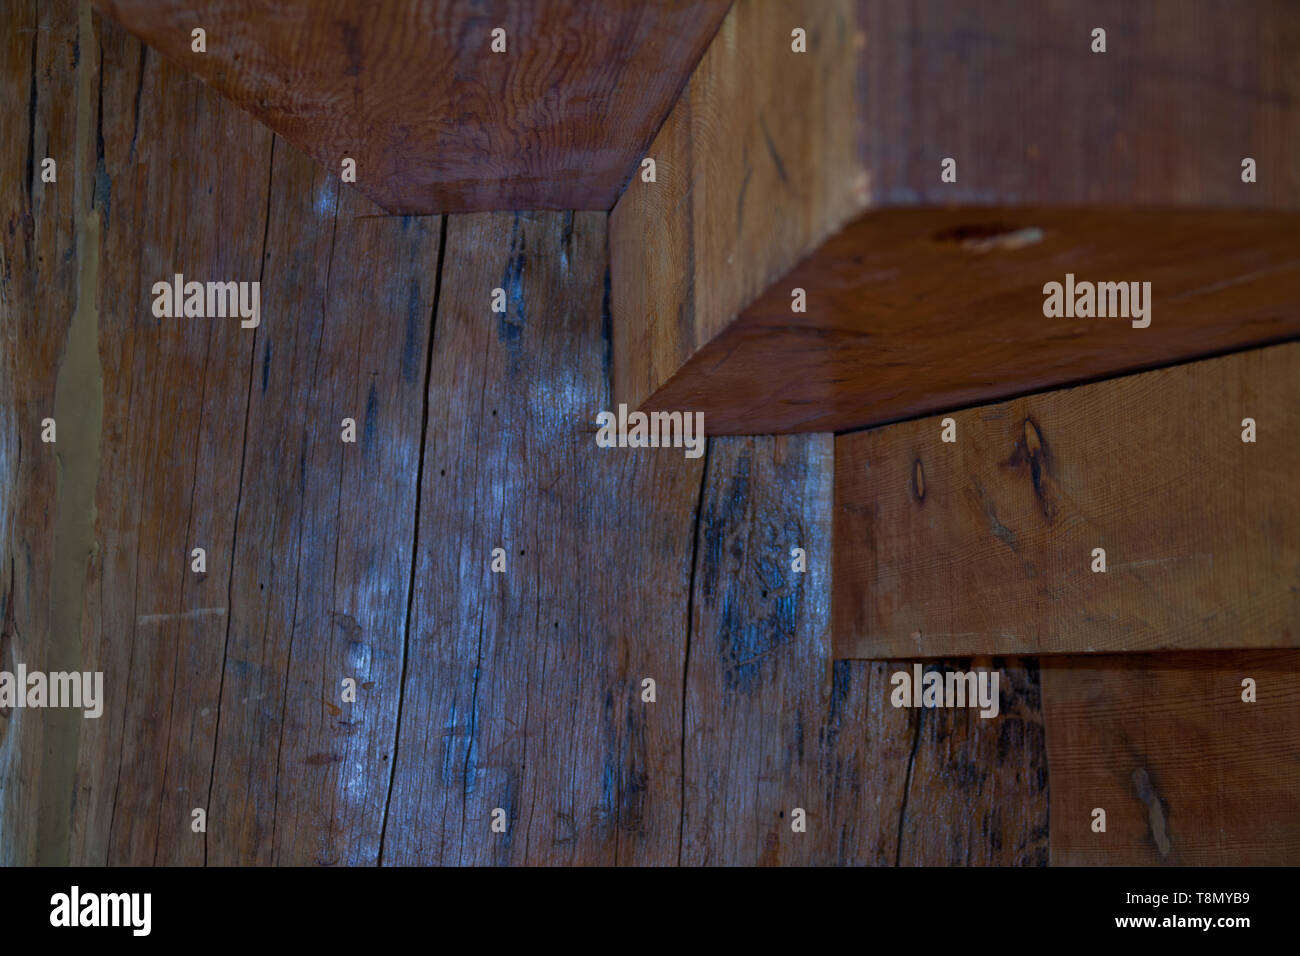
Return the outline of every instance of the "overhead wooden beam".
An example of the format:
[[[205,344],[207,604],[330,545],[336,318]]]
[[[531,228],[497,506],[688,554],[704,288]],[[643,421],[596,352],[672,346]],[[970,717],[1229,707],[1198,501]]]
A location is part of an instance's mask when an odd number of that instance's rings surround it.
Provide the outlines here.
[[[656,182],[634,178],[611,215],[615,398],[637,408],[703,410],[710,434],[844,430],[1278,340],[1300,331],[1300,168],[1289,153],[1300,132],[1300,109],[1290,77],[1300,40],[1300,7],[1273,0],[1224,7],[1209,0],[1157,0],[1146,4],[849,0],[738,0],[649,151],[658,164]],[[1150,282],[1149,325],[1134,328],[1130,317],[1046,316],[1044,286],[1078,282]],[[1106,30],[1106,52],[1092,52],[1096,28]],[[807,30],[807,53],[795,52],[795,29]],[[944,160],[954,160],[955,181],[943,181]],[[794,311],[796,289],[803,289],[807,311]],[[1253,160],[1254,182],[1243,181],[1245,159]]]
[[[837,437],[832,620],[837,656],[887,659],[995,654],[1035,654],[1300,646],[1300,442],[1300,342],[1281,345]]]
[[[356,188],[390,213],[436,213],[510,209],[607,210],[614,204],[732,0],[536,0],[524,4],[501,0],[325,0],[309,3],[232,0],[94,0],[101,10],[206,82],[337,175],[345,157],[356,160]],[[205,52],[195,52],[192,32],[203,29]]]

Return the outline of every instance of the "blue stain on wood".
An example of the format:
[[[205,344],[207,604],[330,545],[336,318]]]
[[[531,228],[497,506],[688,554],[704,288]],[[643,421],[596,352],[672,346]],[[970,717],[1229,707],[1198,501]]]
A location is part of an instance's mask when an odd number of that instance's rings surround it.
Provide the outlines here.
[[[775,521],[751,514],[751,453],[748,448],[737,457],[722,494],[709,499],[702,522],[702,581],[704,601],[717,600],[720,606],[715,648],[726,691],[750,695],[758,687],[766,666],[770,672],[787,662],[775,652],[796,639],[801,594],[793,571],[789,571],[786,541],[798,536],[798,521],[794,515]],[[724,580],[721,595],[717,595],[720,577]]]
[[[457,744],[457,737],[458,711],[455,699],[453,699],[449,711],[447,722],[442,732],[441,769],[441,782],[444,788],[451,789],[454,785],[457,771],[463,766],[463,762],[459,759],[459,748]]]
[[[510,248],[501,286],[506,295],[506,311],[498,314],[498,338],[503,343],[517,342],[527,322],[524,283],[524,276],[526,260],[526,240],[521,230],[519,213],[515,213]],[[512,309],[515,319],[511,321]]]
[[[646,769],[648,762],[645,735],[645,711],[635,704],[626,711],[623,743],[622,764],[623,772],[620,785],[621,793],[617,824],[624,832],[637,833],[642,832],[646,797],[649,790],[649,774]]]
[[[602,720],[604,731],[604,756],[601,772],[601,795],[599,807],[601,821],[604,826],[616,825],[619,809],[619,800],[618,793],[621,770],[619,762],[619,744],[615,727],[614,713],[615,705],[612,689],[607,689],[604,698]]]
[[[839,727],[842,715],[841,711],[847,699],[851,686],[852,674],[849,660],[835,660],[832,666],[832,680],[829,707],[828,725],[835,728]]]
[[[367,456],[373,446],[373,441],[375,434],[377,411],[377,393],[375,384],[372,380],[369,388],[366,405],[362,447],[363,456]]]
[[[507,772],[505,790],[497,805],[505,811],[506,827],[504,833],[491,833],[495,841],[494,851],[500,863],[505,864],[510,862],[509,858],[513,837],[515,825],[518,821],[518,815],[514,805],[514,801],[518,788],[518,776],[515,771]]]
[[[417,379],[424,353],[420,348],[420,333],[423,327],[420,290],[418,280],[412,279],[409,284],[406,314],[405,333],[402,354],[402,378],[404,383],[413,384]]]
[[[606,391],[606,403],[604,407],[608,408],[611,403],[612,331],[611,286],[611,273],[608,265],[604,273],[601,312],[602,364],[603,381]]]

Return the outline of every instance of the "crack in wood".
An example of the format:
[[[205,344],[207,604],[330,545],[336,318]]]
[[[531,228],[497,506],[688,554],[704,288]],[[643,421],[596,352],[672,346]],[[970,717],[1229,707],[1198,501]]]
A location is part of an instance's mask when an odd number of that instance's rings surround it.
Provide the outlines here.
[[[699,556],[699,541],[709,473],[708,466],[712,440],[707,440],[705,448],[704,460],[701,470],[700,490],[693,523],[691,569],[688,586],[688,597],[686,619],[686,633],[681,696],[679,750],[679,834],[677,858],[678,867],[682,866],[686,801],[686,716],[691,648],[693,636],[696,578]]]
[[[248,385],[245,402],[245,417],[241,442],[240,464],[235,506],[232,519],[231,558],[227,589],[227,607],[233,607],[234,558],[238,539],[238,527],[247,458],[248,430],[252,399],[252,387],[256,363],[258,331],[255,327],[249,355]],[[230,634],[233,615],[227,615],[220,679],[218,683],[216,717],[213,730],[211,767],[205,808],[211,809],[212,788],[215,782],[218,743],[220,739],[221,705],[225,682],[226,664],[229,656]],[[264,231],[259,258],[259,285],[264,278],[271,211],[276,137],[272,135],[268,164]],[[207,866],[209,845],[207,828],[204,832],[204,865]]]
[[[397,711],[394,728],[394,738],[380,831],[377,865],[383,865],[388,822],[401,737],[401,726],[410,652],[410,631],[414,599],[415,580],[419,554],[418,548],[424,472],[429,422],[429,400],[434,346],[441,293],[448,233],[448,216],[442,216],[441,221],[435,276],[434,296],[430,314],[426,354],[419,451],[416,480],[410,567],[403,638],[403,650],[399,681]]]

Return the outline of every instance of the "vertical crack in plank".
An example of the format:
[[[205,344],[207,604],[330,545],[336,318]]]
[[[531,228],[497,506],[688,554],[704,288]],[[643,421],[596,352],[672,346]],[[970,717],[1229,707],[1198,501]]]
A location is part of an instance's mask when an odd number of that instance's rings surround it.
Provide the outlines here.
[[[26,167],[27,189],[29,201],[34,205],[35,155],[35,141],[38,89],[37,79],[38,45],[40,30],[38,26],[33,29],[28,114],[29,129],[27,162]],[[39,24],[39,11],[36,0],[33,0],[34,17],[33,22]]]
[[[77,39],[84,59],[78,66],[75,162],[77,300],[55,386],[55,420],[63,425],[56,456],[58,475],[49,634],[44,662],[46,671],[81,671],[81,620],[87,564],[95,546],[95,504],[103,410],[102,374],[99,361],[97,300],[100,239],[97,199],[108,200],[87,190],[96,82],[103,83],[99,63],[89,61],[95,31],[89,0],[81,0]],[[70,861],[71,818],[81,714],[73,708],[53,708],[45,715],[44,760],[40,777],[40,807],[37,824],[37,865],[67,865]]]
[[[193,536],[194,504],[197,491],[201,442],[196,441],[192,461],[192,481],[190,490],[185,539],[186,556],[181,565],[181,586],[178,592],[176,606],[176,619],[184,618],[185,593],[185,582],[189,567],[189,546]],[[166,784],[169,765],[167,761],[171,751],[169,745],[165,752],[163,768],[158,780],[158,812],[154,840],[153,866],[158,866],[158,852],[161,845],[163,810],[166,800]],[[178,651],[173,658],[171,691],[168,697],[166,729],[163,739],[171,742],[181,656]],[[201,430],[207,398],[207,385],[209,361],[212,349],[212,325],[208,324],[200,384],[199,426]],[[116,795],[115,791],[114,810],[116,806]],[[119,760],[119,780],[120,784],[120,764]]]
[[[696,577],[699,555],[699,539],[708,483],[708,465],[713,440],[706,440],[704,461],[701,471],[701,480],[693,527],[691,567],[688,590],[686,642],[684,655],[681,699],[679,753],[679,841],[677,857],[678,866],[682,866],[686,801],[685,791],[686,775],[685,771],[686,747],[686,712],[688,695],[690,656],[693,632]]]
[[[416,494],[410,566],[397,713],[394,729],[393,753],[390,761],[389,778],[381,824],[377,865],[383,865],[386,833],[400,743],[400,733],[409,657],[410,633],[418,555],[418,547],[424,468],[427,444],[432,361],[448,234],[448,216],[441,218],[437,260],[435,271],[435,286],[429,326],[424,383],[424,398],[421,421],[419,453],[417,468]]]
[[[227,609],[233,608],[233,582],[239,519],[247,454],[248,428],[252,399],[252,388],[256,364],[258,328],[254,328],[253,340],[250,348],[249,369],[238,484],[233,520],[230,569],[227,588]],[[226,630],[217,698],[217,712],[213,730],[211,767],[205,813],[210,812],[213,786],[215,779],[218,742],[220,738],[221,712],[226,667],[229,651],[230,628],[235,614],[227,612]],[[269,156],[263,241],[259,261],[259,288],[264,275],[271,208],[276,136],[272,136]],[[204,828],[204,866],[208,860],[208,827]]]
[[[925,711],[922,707],[917,713],[917,720],[913,743],[909,757],[906,777],[900,809],[897,832],[895,867],[901,866],[901,862],[904,830],[910,793],[913,780],[914,768],[919,745]]]
[[[281,694],[281,705],[275,757],[275,777],[272,783],[271,848],[271,865],[277,865],[277,849],[276,832],[280,791],[279,778],[284,746],[284,734],[287,721],[295,635],[297,631],[299,601],[302,594],[301,563],[304,548],[302,541],[308,519],[305,495],[299,495],[298,545],[295,563],[294,592],[284,663],[284,682]],[[334,203],[329,251],[327,256],[326,273],[321,305],[322,333],[317,342],[317,349],[311,377],[309,403],[315,396],[315,391],[321,380],[319,369],[327,331],[332,270],[337,237],[337,224],[340,186],[335,185],[333,193]],[[343,461],[340,454],[339,492],[341,497]],[[337,575],[337,536],[332,574]],[[340,515],[336,509],[336,523]],[[251,402],[251,384],[250,380],[250,406]]]
[[[128,153],[128,162],[132,164],[135,160],[137,142],[139,130],[140,110],[144,81],[146,73],[146,59],[149,46],[144,43],[139,43],[140,51],[138,69],[137,86],[134,98],[134,108],[133,131]]]

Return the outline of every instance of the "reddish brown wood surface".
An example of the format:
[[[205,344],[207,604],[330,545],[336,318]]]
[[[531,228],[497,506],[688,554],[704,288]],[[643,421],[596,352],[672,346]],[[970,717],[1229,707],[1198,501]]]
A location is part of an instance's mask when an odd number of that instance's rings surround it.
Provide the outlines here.
[[[1300,655],[1293,650],[1052,659],[1042,664],[1043,710],[1051,772],[1051,860],[1053,865],[1293,866],[1300,853]],[[1106,810],[1106,832],[1093,831],[1094,808]],[[1255,681],[1255,703],[1243,701],[1243,679]]]
[[[604,0],[600,3],[439,0],[331,0],[306,4],[241,0],[95,0],[100,8],[161,52],[212,85],[338,177],[344,156],[357,160],[356,188],[390,213],[440,213],[498,209],[610,209],[728,8],[730,0]],[[205,29],[207,53],[192,52],[191,30]],[[505,53],[492,52],[492,30],[505,29]]]
[[[663,164],[657,183],[631,182],[610,220],[615,323],[614,386],[617,399],[645,408],[703,410],[711,434],[843,430],[1271,341],[1297,332],[1300,310],[1300,172],[1288,147],[1300,131],[1291,64],[1300,45],[1300,10],[1268,0],[1229,7],[1206,0],[1089,4],[1008,0],[984,4],[869,0],[783,4],[737,2],[650,150]],[[1087,281],[1150,281],[1155,304],[1150,328],[1133,330],[1121,319],[1050,319],[1043,316],[1043,286],[1068,274]],[[807,27],[808,53],[792,53],[790,30]],[[1094,27],[1107,29],[1107,52],[1091,52]],[[793,288],[807,292],[807,312],[791,312]],[[941,181],[941,162],[956,160],[956,182]],[[1246,156],[1256,162],[1257,181],[1241,181]]]
[[[644,404],[646,408],[703,410],[709,433],[846,430],[1277,341],[1300,334],[1300,218],[1284,213],[981,208],[956,210],[890,210],[866,215],[834,236],[703,347]],[[1045,317],[1045,283],[1065,283],[1067,271],[1079,282],[1150,282],[1150,325],[1136,329],[1128,317]],[[791,312],[791,289],[806,290],[808,312]]]
[[[851,0],[819,0],[786,4],[764,0],[738,0],[647,153],[656,160],[656,182],[633,179],[610,215],[610,243],[613,316],[613,383],[616,399],[637,406],[726,327],[733,316],[848,220],[861,205],[865,178],[855,154],[855,59]],[[797,24],[808,32],[809,53],[791,52],[791,29]],[[714,400],[706,409],[713,413],[722,405]],[[705,427],[716,433],[710,414]]]
[[[942,418],[924,419],[837,437],[834,605],[837,655],[854,657],[946,656],[981,652],[1043,654],[1202,648],[1294,647],[1300,639],[1300,448],[1294,440],[1300,403],[1300,343],[1291,343],[952,413],[954,443],[944,443]],[[1255,421],[1255,443],[1241,441],[1246,417]],[[1105,549],[1106,571],[1093,572],[1095,548]]]

